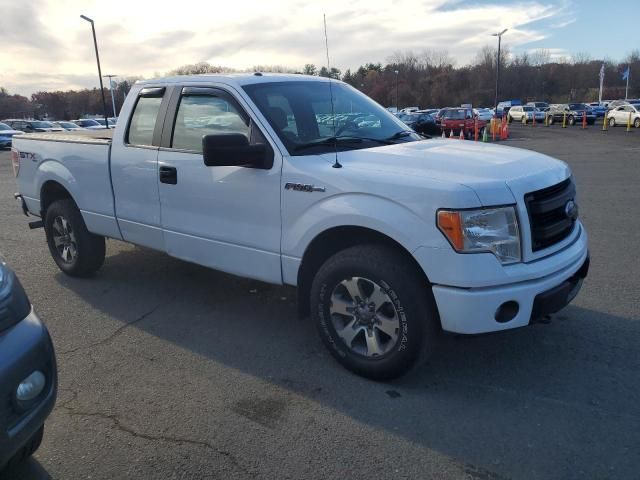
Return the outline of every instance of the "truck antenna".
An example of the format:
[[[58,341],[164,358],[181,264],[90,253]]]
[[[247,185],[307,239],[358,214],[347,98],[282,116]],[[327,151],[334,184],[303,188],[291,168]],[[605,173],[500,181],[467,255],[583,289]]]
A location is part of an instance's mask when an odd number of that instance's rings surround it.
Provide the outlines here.
[[[328,41],[326,21],[326,14],[323,13],[324,29],[325,42],[325,46],[327,61],[327,69],[329,77],[329,84],[331,107],[332,125],[334,141],[335,159],[335,163],[333,164],[333,168],[342,168],[342,166],[338,160],[337,146],[336,131],[335,118],[334,103],[334,99],[332,91],[332,79],[329,56]]]

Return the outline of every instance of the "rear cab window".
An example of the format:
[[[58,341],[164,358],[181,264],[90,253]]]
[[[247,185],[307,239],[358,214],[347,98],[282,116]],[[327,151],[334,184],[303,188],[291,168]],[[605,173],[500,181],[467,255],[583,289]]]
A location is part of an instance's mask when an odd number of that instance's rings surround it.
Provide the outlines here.
[[[156,129],[158,116],[165,91],[163,86],[158,88],[143,88],[140,92],[129,123],[126,136],[125,143],[134,146],[150,146],[154,145],[154,133]]]

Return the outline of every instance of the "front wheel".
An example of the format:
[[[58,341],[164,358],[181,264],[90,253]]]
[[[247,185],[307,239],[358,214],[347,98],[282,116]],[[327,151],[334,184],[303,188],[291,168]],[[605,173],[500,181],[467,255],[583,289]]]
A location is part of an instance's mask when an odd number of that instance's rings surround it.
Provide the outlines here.
[[[104,237],[92,234],[88,230],[80,212],[73,200],[69,199],[54,201],[47,209],[45,216],[45,232],[48,245],[51,254],[58,267],[65,273],[71,276],[88,276],[94,273],[102,266],[105,256],[105,241]]]
[[[401,376],[414,366],[421,353],[432,353],[439,329],[439,318],[431,289],[412,263],[402,254],[388,247],[370,244],[352,247],[336,253],[323,264],[313,281],[311,292],[312,311],[322,340],[333,356],[346,368],[360,375],[374,379],[389,379]]]
[[[635,128],[640,128],[640,117],[635,119],[633,124]]]
[[[553,125],[554,121],[554,119],[553,115],[550,115],[548,119],[548,125]]]
[[[609,126],[611,127],[615,127],[616,125],[616,123],[615,118],[611,117],[610,117],[608,121]]]
[[[575,124],[575,118],[573,116],[569,116],[568,119],[568,123],[571,127],[572,126]]]

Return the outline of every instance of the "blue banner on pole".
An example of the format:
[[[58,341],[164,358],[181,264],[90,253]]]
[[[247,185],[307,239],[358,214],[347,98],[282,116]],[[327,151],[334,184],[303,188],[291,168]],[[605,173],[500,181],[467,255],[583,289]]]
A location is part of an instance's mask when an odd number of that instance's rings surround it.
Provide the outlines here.
[[[623,74],[622,77],[623,80],[627,80],[629,78],[630,72],[630,67],[628,67]]]

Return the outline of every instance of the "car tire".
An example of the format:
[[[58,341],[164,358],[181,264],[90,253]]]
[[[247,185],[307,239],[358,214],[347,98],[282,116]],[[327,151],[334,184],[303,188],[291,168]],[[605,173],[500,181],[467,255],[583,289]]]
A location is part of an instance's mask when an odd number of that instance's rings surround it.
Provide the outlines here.
[[[574,117],[570,115],[567,120],[568,125],[572,126],[575,125],[575,119]]]
[[[45,216],[45,233],[50,252],[58,267],[67,275],[80,277],[89,276],[98,271],[104,262],[105,254],[105,241],[104,237],[93,234],[88,230],[81,214],[74,201],[70,199],[54,201],[47,209]]]
[[[608,120],[608,123],[610,127],[614,127],[616,126],[616,122],[614,117],[610,117]]]
[[[44,424],[38,430],[19,451],[14,454],[9,460],[5,466],[4,466],[7,470],[15,468],[25,461],[36,452],[42,443],[44,432]],[[0,472],[4,469],[0,467]]]
[[[635,128],[640,128],[640,117],[634,120],[633,124]]]
[[[548,125],[553,125],[554,123],[554,119],[553,115],[549,115],[548,120]]]
[[[333,255],[322,265],[313,281],[311,291],[311,303],[314,319],[323,343],[339,363],[356,374],[376,380],[387,380],[401,376],[434,351],[440,329],[440,322],[433,294],[430,287],[412,262],[401,253],[389,247],[375,244],[365,244],[343,250]]]

